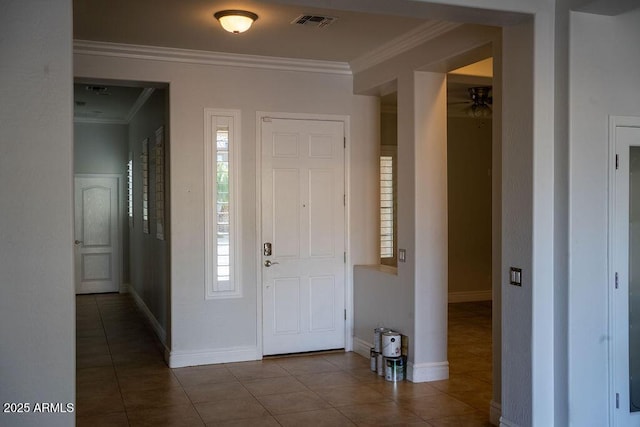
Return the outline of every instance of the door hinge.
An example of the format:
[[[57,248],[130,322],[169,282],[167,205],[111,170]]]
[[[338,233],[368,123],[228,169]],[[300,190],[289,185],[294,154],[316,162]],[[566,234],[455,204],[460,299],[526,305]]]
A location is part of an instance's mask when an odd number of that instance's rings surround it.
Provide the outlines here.
[[[615,156],[615,169],[618,170],[619,168],[619,156],[617,153]]]
[[[345,264],[346,262],[346,252],[343,252],[343,258]]]
[[[619,393],[616,393],[616,409],[619,409]]]
[[[343,144],[345,145],[343,145],[346,150],[346,137],[343,138]]]
[[[347,312],[345,308],[344,310],[344,320],[348,319],[347,318]]]
[[[346,206],[346,194],[344,194],[343,197],[343,206]]]
[[[618,289],[619,287],[619,276],[617,271],[615,274],[615,289]]]

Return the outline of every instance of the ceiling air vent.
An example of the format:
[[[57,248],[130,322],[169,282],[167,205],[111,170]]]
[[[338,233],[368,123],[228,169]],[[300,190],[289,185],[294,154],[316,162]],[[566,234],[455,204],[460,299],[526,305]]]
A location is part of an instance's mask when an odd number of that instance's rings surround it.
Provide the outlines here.
[[[334,22],[339,18],[334,17],[315,15],[301,15],[293,20],[291,24],[321,28],[326,27]]]

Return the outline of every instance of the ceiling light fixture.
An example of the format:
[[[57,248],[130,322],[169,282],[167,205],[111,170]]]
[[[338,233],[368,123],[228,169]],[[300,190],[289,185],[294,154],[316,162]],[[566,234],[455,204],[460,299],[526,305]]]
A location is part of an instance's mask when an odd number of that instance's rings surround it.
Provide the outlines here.
[[[237,34],[247,31],[258,17],[255,13],[241,10],[224,10],[215,13],[214,16],[225,30],[232,33]]]
[[[489,104],[492,104],[491,87],[473,87],[468,89],[472,104],[467,111],[468,116],[476,118],[486,118],[491,116],[492,110]]]

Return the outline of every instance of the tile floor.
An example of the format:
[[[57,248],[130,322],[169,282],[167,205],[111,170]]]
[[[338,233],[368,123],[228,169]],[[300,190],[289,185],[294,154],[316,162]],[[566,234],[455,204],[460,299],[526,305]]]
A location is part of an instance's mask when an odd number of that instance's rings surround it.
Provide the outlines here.
[[[410,425],[421,426],[488,426],[488,411],[491,398],[491,303],[451,304],[449,308],[449,328],[450,380],[416,384],[408,382],[390,383],[370,371],[368,360],[354,353],[337,353],[175,369],[168,369],[163,360],[161,348],[130,296],[114,294],[77,296],[77,426],[140,426],[354,426]]]

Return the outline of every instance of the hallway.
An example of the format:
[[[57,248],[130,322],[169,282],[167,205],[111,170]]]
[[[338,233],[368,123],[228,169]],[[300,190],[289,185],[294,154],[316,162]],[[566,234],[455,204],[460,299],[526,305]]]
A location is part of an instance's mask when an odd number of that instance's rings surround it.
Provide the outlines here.
[[[261,361],[172,369],[167,368],[162,357],[162,349],[130,295],[104,294],[76,296],[77,364],[77,426],[279,426],[402,425],[488,427],[488,411],[491,398],[491,306],[488,302],[449,304],[449,356],[451,376],[449,380],[416,384],[404,381],[395,385],[370,372],[368,360],[354,353],[330,353],[319,355],[268,359]]]

